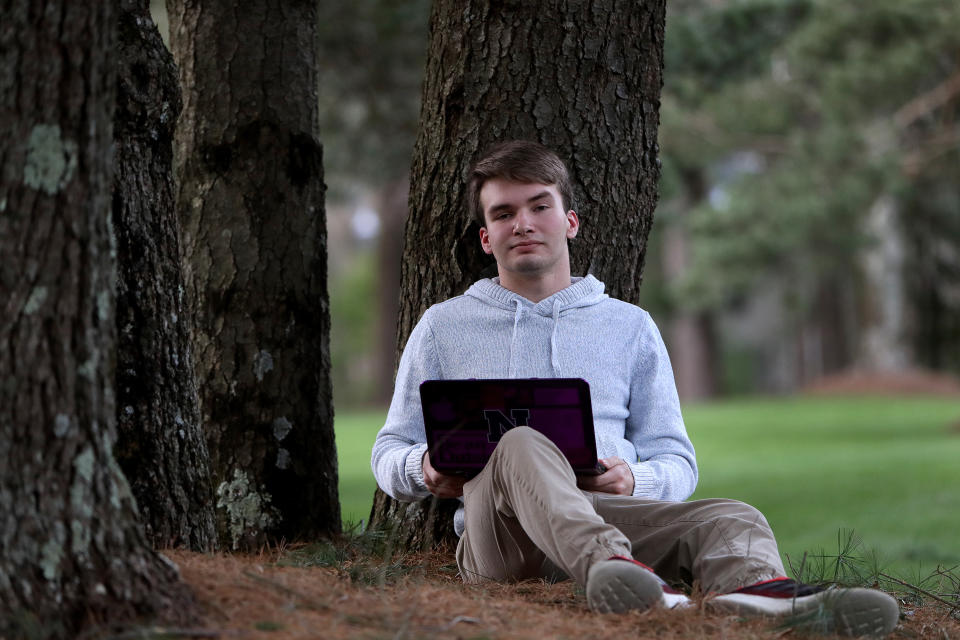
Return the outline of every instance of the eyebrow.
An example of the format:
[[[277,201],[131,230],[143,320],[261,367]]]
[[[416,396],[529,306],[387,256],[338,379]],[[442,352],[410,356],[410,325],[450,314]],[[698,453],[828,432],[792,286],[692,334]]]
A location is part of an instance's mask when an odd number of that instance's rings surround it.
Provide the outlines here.
[[[549,197],[551,193],[547,190],[543,190],[543,191],[527,199],[527,204]],[[512,209],[511,205],[507,203],[503,203],[494,206],[489,209],[490,214]]]

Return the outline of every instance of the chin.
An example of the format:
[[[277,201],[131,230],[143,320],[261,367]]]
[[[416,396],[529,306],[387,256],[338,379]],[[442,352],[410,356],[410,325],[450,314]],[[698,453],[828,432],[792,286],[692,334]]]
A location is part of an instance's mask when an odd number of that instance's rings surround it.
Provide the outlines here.
[[[510,270],[517,273],[526,274],[536,273],[542,271],[544,266],[541,261],[524,261],[512,264]]]

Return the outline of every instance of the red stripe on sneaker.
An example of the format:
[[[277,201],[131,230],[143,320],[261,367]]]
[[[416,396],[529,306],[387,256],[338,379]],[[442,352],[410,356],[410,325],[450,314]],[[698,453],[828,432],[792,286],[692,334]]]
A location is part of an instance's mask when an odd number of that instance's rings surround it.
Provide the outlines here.
[[[760,587],[764,585],[768,585],[772,583],[777,583],[785,581],[794,582],[791,578],[787,577],[779,577],[773,579],[757,582],[746,586],[736,590],[738,592],[744,589],[748,589],[756,587]]]
[[[790,578],[782,577],[759,582],[738,589],[731,593],[786,599],[805,596],[822,591],[822,587],[800,583]]]
[[[635,558],[620,555],[616,555],[609,558],[611,560],[615,559],[627,561],[639,566],[655,574],[654,570],[650,567],[634,559]]]

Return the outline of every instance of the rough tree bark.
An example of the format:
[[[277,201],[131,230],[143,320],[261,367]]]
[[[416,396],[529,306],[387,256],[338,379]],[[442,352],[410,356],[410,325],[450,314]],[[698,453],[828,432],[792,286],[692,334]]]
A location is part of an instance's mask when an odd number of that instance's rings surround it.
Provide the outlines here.
[[[118,269],[116,322],[118,330],[116,391],[118,438],[114,454],[131,485],[148,539],[158,548],[185,546],[198,551],[212,550],[216,545],[209,457],[202,428],[189,339],[192,323],[184,302],[184,285],[180,259],[180,226],[173,207],[172,150],[174,126],[181,106],[177,70],[149,14],[149,0],[119,0],[117,63],[117,105],[114,120],[115,171],[113,201],[113,222],[117,238]]]
[[[115,329],[113,307],[114,267],[110,214],[112,119],[115,96],[112,57],[115,38],[114,3],[5,3],[0,9],[5,21],[0,33],[0,139],[4,141],[0,157],[0,305],[0,577],[0,637],[75,637],[81,627],[152,615],[185,623],[193,613],[190,596],[172,566],[149,548],[140,526],[130,489],[111,452],[115,441],[114,364]]]
[[[464,200],[466,171],[477,153],[494,142],[514,138],[534,139],[555,149],[567,160],[575,187],[575,209],[580,215],[582,229],[570,249],[574,274],[592,273],[606,283],[609,294],[633,302],[637,300],[647,239],[657,198],[659,99],[662,82],[665,0],[601,0],[583,4],[552,0],[540,3],[438,0],[432,9],[428,57],[418,138],[415,146],[402,272],[402,291],[398,330],[398,354],[418,319],[428,306],[459,293],[480,276],[491,274],[491,263],[480,247],[477,224],[470,220]],[[455,501],[435,507],[433,499],[410,505],[393,501],[378,490],[371,516],[371,525],[395,527],[398,547],[419,547],[453,539],[451,515]]]
[[[322,148],[317,138],[316,3],[266,0],[242,4],[194,0],[169,0],[171,47],[179,68],[185,103],[176,134],[177,207],[183,224],[187,289],[196,324],[193,353],[218,500],[218,528],[234,547],[258,545],[266,535],[305,539],[341,530],[329,368],[329,314],[326,278],[326,244]]]

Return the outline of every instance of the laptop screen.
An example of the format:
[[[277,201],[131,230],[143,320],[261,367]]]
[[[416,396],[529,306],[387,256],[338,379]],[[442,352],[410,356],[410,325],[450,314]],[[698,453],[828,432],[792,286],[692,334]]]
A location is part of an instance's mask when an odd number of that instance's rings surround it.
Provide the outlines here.
[[[575,471],[593,472],[597,464],[589,386],[584,380],[568,378],[538,379],[499,379],[431,380],[421,384],[420,389],[427,440],[432,465],[442,472],[474,475],[481,470],[503,434],[516,426],[528,426],[542,433],[554,442],[569,460]]]

